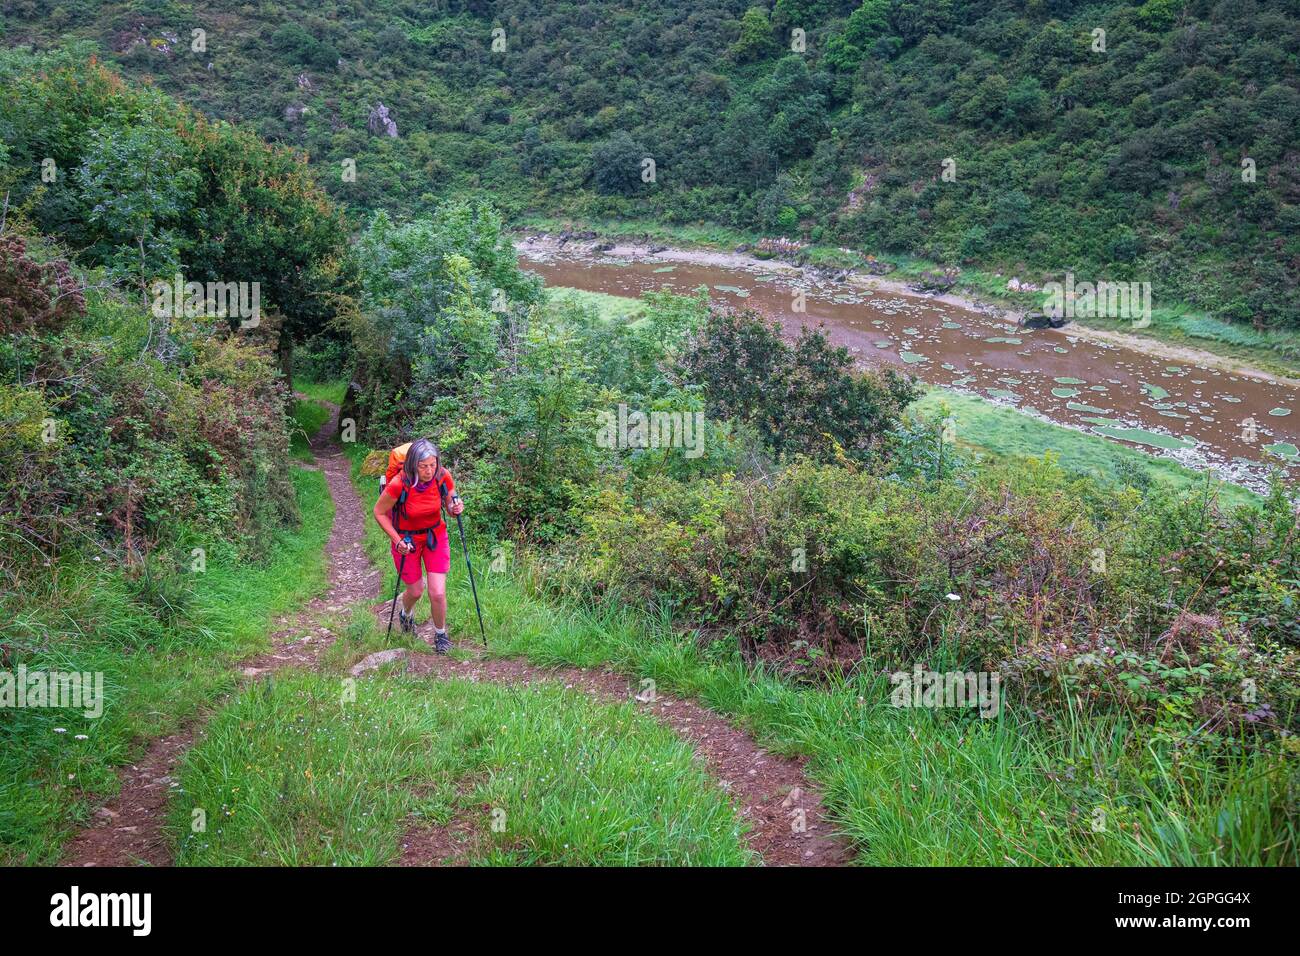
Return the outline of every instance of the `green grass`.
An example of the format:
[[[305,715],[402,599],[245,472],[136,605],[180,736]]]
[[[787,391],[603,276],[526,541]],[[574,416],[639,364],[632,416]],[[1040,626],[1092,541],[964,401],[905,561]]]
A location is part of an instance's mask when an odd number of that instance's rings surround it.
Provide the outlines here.
[[[957,442],[997,457],[1010,458],[1042,457],[1051,452],[1066,470],[1096,474],[1113,481],[1137,474],[1176,490],[1209,488],[1223,504],[1230,506],[1259,502],[1258,496],[1248,490],[1186,467],[1175,461],[1146,454],[1136,449],[1081,431],[1048,423],[1010,408],[995,405],[976,397],[940,388],[930,388],[924,396],[910,407],[911,413],[930,419],[945,418],[944,405],[955,420]]]
[[[396,860],[407,828],[451,826],[468,834],[466,861],[494,865],[741,865],[751,861],[740,823],[723,792],[695,761],[691,748],[631,704],[601,704],[554,684],[515,688],[466,681],[408,678],[397,675],[355,681],[355,700],[346,700],[340,676],[293,673],[253,686],[213,719],[202,742],[188,754],[179,775],[182,792],[173,798],[170,826],[180,840],[179,862],[186,865],[380,865]],[[195,807],[206,811],[207,829],[194,833]]]
[[[319,382],[301,378],[294,378],[294,389],[313,400],[326,402],[336,405],[341,404],[347,388],[347,381],[341,379]]]
[[[306,462],[312,461],[313,456],[309,446],[309,441],[330,418],[330,410],[318,401],[313,399],[295,399],[292,411],[290,434],[290,453],[296,459]]]
[[[293,479],[303,523],[297,528],[280,532],[266,562],[252,563],[210,547],[203,572],[182,571],[185,580],[151,589],[129,580],[123,570],[71,553],[59,563],[57,587],[52,574],[31,582],[27,590],[0,596],[0,643],[14,649],[15,657],[5,666],[103,672],[106,698],[103,715],[93,720],[73,710],[7,708],[0,713],[0,863],[45,864],[54,862],[68,836],[89,819],[90,808],[117,793],[117,768],[141,754],[145,741],[172,732],[234,686],[233,662],[269,647],[266,637],[274,616],[298,606],[327,587],[325,548],[334,509],[322,474],[295,469]]]
[[[600,318],[605,321],[610,321],[638,315],[644,312],[645,306],[640,299],[567,287],[548,287],[546,291],[549,302],[574,302],[595,307]]]

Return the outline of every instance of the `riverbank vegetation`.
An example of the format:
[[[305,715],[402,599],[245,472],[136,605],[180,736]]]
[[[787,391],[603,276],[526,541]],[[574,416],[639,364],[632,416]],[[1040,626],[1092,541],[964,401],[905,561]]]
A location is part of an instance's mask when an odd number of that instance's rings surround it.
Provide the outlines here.
[[[1073,324],[1121,332],[1140,340],[1149,339],[1205,351],[1210,361],[1219,356],[1286,377],[1300,376],[1300,332],[1282,328],[1258,328],[1213,317],[1186,304],[1163,300],[1152,308],[1150,325],[1135,330],[1132,319],[1113,319],[1101,316],[1075,316]],[[678,226],[638,220],[580,220],[543,216],[526,216],[517,222],[518,229],[527,234],[576,235],[594,234],[602,240],[671,245],[678,248],[729,251],[754,247],[763,240],[760,232],[713,226]],[[844,270],[865,277],[884,272],[890,280],[910,285],[945,272],[942,262],[902,253],[857,251],[840,245],[808,244],[786,259],[793,264],[838,274]],[[1045,302],[1042,292],[1009,290],[1007,274],[966,265],[953,273],[950,293],[1020,314],[1039,311]]]

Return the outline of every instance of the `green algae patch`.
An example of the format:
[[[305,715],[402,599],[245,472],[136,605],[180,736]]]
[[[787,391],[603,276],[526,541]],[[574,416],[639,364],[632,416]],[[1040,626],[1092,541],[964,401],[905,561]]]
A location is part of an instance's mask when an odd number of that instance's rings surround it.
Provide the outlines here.
[[[1140,428],[1105,426],[1099,426],[1094,429],[1099,433],[1117,439],[1169,450],[1178,450],[1194,448],[1196,444],[1194,441],[1186,440]]]

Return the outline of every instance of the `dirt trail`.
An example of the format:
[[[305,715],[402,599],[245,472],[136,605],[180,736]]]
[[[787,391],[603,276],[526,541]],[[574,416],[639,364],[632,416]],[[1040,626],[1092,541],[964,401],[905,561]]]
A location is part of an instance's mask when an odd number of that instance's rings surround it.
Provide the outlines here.
[[[658,694],[655,701],[638,703],[691,744],[730,796],[737,811],[752,824],[747,840],[766,865],[846,865],[852,856],[848,845],[834,837],[824,818],[820,796],[803,775],[803,761],[769,754],[728,721],[695,703]],[[241,686],[286,666],[311,668],[336,636],[323,624],[326,616],[363,603],[387,612],[389,600],[374,604],[383,579],[363,552],[365,509],[351,481],[349,462],[335,441],[338,408],[330,404],[331,417],[309,443],[327,482],[336,511],[328,544],[330,590],[309,602],[299,612],[277,620],[271,651],[241,663]],[[122,771],[120,795],[96,812],[96,821],[66,846],[63,866],[172,865],[172,850],[164,830],[169,793],[178,785],[172,776],[183,754],[202,736],[208,712],[174,733],[151,742],[142,758]],[[515,685],[556,681],[606,702],[623,702],[637,695],[627,678],[608,670],[550,669],[533,666],[519,660],[476,657],[466,660],[403,651],[407,673]],[[477,827],[460,817],[447,828],[411,828],[405,839],[400,865],[436,865],[461,862],[478,837]]]
[[[369,600],[379,588],[381,577],[368,560],[362,548],[364,518],[360,500],[350,480],[350,464],[334,440],[338,410],[333,405],[330,418],[309,443],[327,483],[336,510],[328,545],[330,590],[307,603],[300,612],[277,619],[270,651],[241,663],[241,686],[285,666],[310,667],[335,637],[322,623],[327,614],[343,611],[353,603]],[[142,758],[122,771],[120,795],[95,813],[96,822],[76,836],[65,848],[63,866],[171,865],[173,852],[165,837],[164,826],[169,793],[178,785],[172,775],[183,754],[194,744],[210,714],[202,714],[176,732],[151,742]]]

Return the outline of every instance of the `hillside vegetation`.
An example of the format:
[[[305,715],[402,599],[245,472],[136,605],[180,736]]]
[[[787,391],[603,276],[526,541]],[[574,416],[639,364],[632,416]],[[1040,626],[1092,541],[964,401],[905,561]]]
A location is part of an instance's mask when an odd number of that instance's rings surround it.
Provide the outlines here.
[[[288,1],[262,6],[175,0],[14,0],[3,22],[5,44],[49,46],[67,37],[86,39],[130,76],[149,79],[214,117],[244,120],[264,138],[306,149],[331,195],[351,209],[427,214],[439,200],[468,189],[487,191],[508,217],[535,212],[588,220],[636,217],[666,223],[709,222],[1034,277],[1150,281],[1157,305],[1181,302],[1257,329],[1300,327],[1300,160],[1298,156],[1300,5],[1296,0],[1147,0],[1143,3],[1052,0],[783,0],[526,2]],[[202,52],[192,50],[194,29],[205,31]]]

